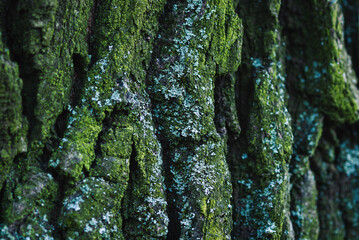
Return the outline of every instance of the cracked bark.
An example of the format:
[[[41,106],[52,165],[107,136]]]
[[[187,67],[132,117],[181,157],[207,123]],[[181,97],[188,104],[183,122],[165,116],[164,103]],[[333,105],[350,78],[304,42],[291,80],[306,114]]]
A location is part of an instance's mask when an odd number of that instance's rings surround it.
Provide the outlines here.
[[[356,239],[358,235],[359,213],[359,148],[358,143],[359,93],[357,87],[358,65],[358,3],[354,0],[331,1],[267,0],[258,1],[240,0],[190,0],[186,1],[146,0],[85,0],[81,1],[59,0],[35,0],[15,1],[5,0],[0,3],[0,239],[182,239]]]

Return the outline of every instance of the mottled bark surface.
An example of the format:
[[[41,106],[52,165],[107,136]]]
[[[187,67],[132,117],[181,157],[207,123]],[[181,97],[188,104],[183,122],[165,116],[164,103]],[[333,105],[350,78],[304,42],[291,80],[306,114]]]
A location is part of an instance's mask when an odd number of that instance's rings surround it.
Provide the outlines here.
[[[357,80],[359,73],[359,0],[181,0],[1,0],[0,8],[0,239],[274,239],[278,240],[301,239],[358,239],[359,231],[359,93]]]

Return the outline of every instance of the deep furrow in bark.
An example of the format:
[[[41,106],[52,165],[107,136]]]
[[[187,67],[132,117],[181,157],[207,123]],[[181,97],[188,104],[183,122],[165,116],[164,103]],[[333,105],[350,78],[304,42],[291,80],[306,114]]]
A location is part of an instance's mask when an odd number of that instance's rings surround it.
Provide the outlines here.
[[[129,163],[129,175],[128,184],[125,191],[125,195],[127,195],[131,194],[131,192],[135,190],[134,187],[134,182],[136,178],[136,174],[135,174],[138,168],[138,165],[135,159],[136,159],[136,154],[135,143],[132,143],[131,149],[131,153]],[[123,234],[126,239],[129,237],[127,233],[126,225],[127,223],[126,218],[126,214],[123,210],[127,207],[126,206],[124,203],[124,198],[122,198],[121,201],[121,214],[120,212],[122,219],[122,227],[121,229]]]

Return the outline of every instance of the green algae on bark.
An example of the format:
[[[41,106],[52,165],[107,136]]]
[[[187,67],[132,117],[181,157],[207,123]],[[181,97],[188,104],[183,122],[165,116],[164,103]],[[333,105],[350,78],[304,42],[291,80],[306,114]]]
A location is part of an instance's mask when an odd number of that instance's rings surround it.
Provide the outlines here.
[[[164,237],[167,231],[164,194],[162,181],[160,147],[155,135],[151,117],[149,113],[148,98],[144,89],[145,72],[148,65],[152,40],[156,34],[157,17],[163,6],[163,2],[144,1],[133,4],[129,1],[105,2],[98,6],[92,1],[65,1],[60,5],[55,1],[39,1],[32,5],[28,2],[16,4],[10,15],[20,28],[10,32],[8,37],[16,40],[12,45],[13,55],[20,65],[20,76],[27,81],[27,90],[23,95],[28,104],[25,113],[30,120],[31,130],[30,136],[31,142],[27,157],[25,170],[30,168],[34,171],[26,174],[45,171],[56,172],[56,180],[66,186],[56,190],[61,195],[56,200],[42,199],[53,216],[59,215],[62,223],[56,222],[56,231],[65,236],[84,238],[115,234],[98,230],[97,234],[92,235],[75,228],[82,226],[81,219],[100,220],[103,216],[88,209],[80,215],[75,212],[67,213],[67,207],[74,194],[87,199],[84,193],[78,190],[79,182],[84,182],[89,176],[95,176],[97,181],[105,182],[103,188],[119,194],[110,193],[110,198],[118,198],[115,203],[109,203],[116,215],[119,226],[119,235],[123,229],[129,237],[133,235]],[[130,180],[129,167],[131,152],[136,150],[134,173],[135,179]],[[121,213],[113,209],[121,210],[121,203],[127,209],[131,209],[131,214],[123,213],[127,221],[125,227],[121,228]],[[117,126],[108,126],[104,122],[106,115],[114,119],[123,117]],[[98,200],[84,200],[85,208],[92,207],[99,209]],[[65,199],[62,212],[49,207],[52,203],[61,201]],[[121,202],[127,184],[129,193],[126,202]],[[5,211],[10,211],[11,199],[2,205]],[[20,13],[27,17],[22,21],[16,21]],[[108,164],[113,164],[111,167],[114,173],[108,176]],[[124,184],[116,191],[118,184],[112,184],[113,180]],[[29,199],[27,208],[39,199]],[[105,143],[100,146],[97,141],[99,135]],[[108,131],[115,131],[117,136],[112,138]],[[5,192],[5,196],[12,195],[10,189]],[[20,231],[23,237],[29,236],[26,232]],[[117,157],[117,161],[109,162],[113,157]],[[56,124],[62,125],[59,133]],[[27,178],[22,176],[19,184]],[[158,210],[149,214],[151,208]],[[101,134],[102,129],[111,129]],[[36,169],[31,165],[42,166]],[[47,11],[49,13],[36,16]],[[24,24],[29,19],[30,24]],[[129,29],[123,29],[124,24]],[[99,151],[96,157],[97,146]],[[91,170],[93,164],[97,165]],[[97,184],[92,181],[91,185]]]
[[[234,12],[231,2],[222,0],[202,2],[197,0],[184,2],[172,2],[165,7],[169,12],[163,20],[159,32],[157,43],[161,48],[155,49],[153,63],[154,70],[149,83],[149,93],[154,104],[152,111],[158,125],[158,135],[164,151],[165,170],[169,209],[169,238],[196,239],[230,239],[232,207],[230,203],[231,189],[230,177],[224,154],[224,141],[217,133],[214,122],[214,83],[216,75],[236,70],[240,61],[241,22]]]
[[[356,78],[358,58],[355,38],[358,38],[356,0],[309,0],[188,0],[184,1],[148,0],[2,0],[0,4],[0,148],[0,239],[296,239],[355,239],[358,235],[358,167],[357,124],[347,124],[358,120]]]
[[[343,239],[345,235],[344,223],[341,211],[338,189],[335,185],[339,180],[338,171],[333,163],[335,157],[338,153],[338,144],[329,143],[321,144],[320,149],[316,150],[320,137],[322,142],[326,141],[327,136],[322,137],[323,125],[323,119],[329,119],[336,122],[353,122],[357,120],[357,96],[356,77],[351,64],[351,60],[344,46],[344,34],[343,13],[338,1],[309,1],[304,3],[296,0],[285,0],[281,13],[281,21],[286,39],[287,51],[286,61],[287,83],[290,97],[289,110],[292,116],[294,137],[293,154],[290,166],[292,188],[291,193],[291,199],[292,222],[294,227],[296,238],[303,239],[307,238],[314,239]],[[308,175],[312,170],[315,175],[315,184],[318,191],[317,202],[307,196]],[[312,197],[316,196],[316,191],[312,190]],[[310,182],[313,190],[314,182]],[[332,159],[330,164],[328,159]]]
[[[1,123],[0,132],[1,137],[0,144],[0,188],[1,190],[6,179],[14,159],[19,153],[27,152],[27,140],[26,136],[27,128],[27,121],[23,118],[22,111],[22,104],[21,91],[23,86],[22,81],[19,77],[18,65],[10,60],[9,51],[4,45],[1,38],[1,31],[0,34],[0,80],[1,78],[0,87],[0,119]]]
[[[239,141],[240,146],[238,156],[235,162],[236,170],[233,174],[232,178],[234,189],[234,227],[232,235],[234,239],[280,239],[285,218],[286,195],[288,186],[288,165],[290,158],[293,138],[290,123],[290,117],[286,107],[286,92],[284,79],[283,56],[278,17],[280,1],[262,1],[253,7],[251,1],[238,1],[237,10],[243,19],[244,31],[244,39],[241,65],[238,72],[239,83],[240,105],[239,118],[242,130]]]
[[[346,235],[345,224],[342,217],[342,211],[340,207],[341,201],[339,187],[340,189],[339,180],[339,172],[335,165],[336,158],[335,151],[336,146],[338,143],[338,139],[335,132],[329,125],[324,126],[323,136],[319,143],[318,148],[312,160],[312,168],[315,175],[318,193],[317,205],[320,228],[318,239],[344,239]]]
[[[351,60],[347,53],[344,43],[344,27],[342,10],[338,1],[309,1],[305,2],[296,0],[286,0],[284,4],[286,7],[283,11],[286,36],[288,40],[288,48],[287,57],[290,66],[288,72],[294,69],[299,79],[295,82],[291,82],[300,93],[311,98],[314,107],[318,107],[321,113],[324,113],[333,120],[342,123],[346,121],[353,122],[358,120],[358,90],[356,86],[357,80],[355,73],[352,68]]]
[[[292,186],[290,191],[291,197],[290,209],[291,213],[291,218],[296,238],[301,239],[317,239],[319,230],[318,216],[316,200],[317,200],[317,194],[315,178],[310,168],[310,159],[314,154],[321,136],[323,127],[323,115],[319,113],[317,108],[312,107],[307,101],[293,94],[291,97],[289,106],[293,119],[292,123],[294,139],[293,148],[293,154],[290,164],[291,182]]]
[[[164,196],[162,177],[160,168],[162,161],[160,154],[160,147],[155,135],[148,104],[149,99],[145,91],[145,75],[149,61],[150,51],[157,26],[156,15],[162,10],[163,2],[154,4],[150,1],[132,3],[119,1],[115,2],[107,1],[98,6],[97,12],[99,19],[94,26],[93,44],[96,49],[93,54],[94,62],[89,71],[80,102],[81,107],[71,110],[70,124],[64,135],[68,140],[52,159],[53,163],[61,159],[59,166],[64,175],[72,178],[74,182],[84,177],[83,168],[90,171],[90,176],[101,176],[110,181],[121,181],[120,187],[117,191],[116,198],[124,200],[114,205],[119,209],[123,208],[122,212],[118,212],[116,217],[120,224],[121,214],[123,223],[117,226],[125,238],[131,238],[141,236],[146,237],[164,238],[167,232],[167,217],[165,211],[166,203]],[[115,175],[124,176],[117,179],[112,179],[116,176],[108,176],[103,161],[110,161],[110,157],[118,155],[120,161],[112,162],[118,171]],[[109,127],[108,133],[103,132],[99,152],[100,156],[96,156],[96,143],[101,130]],[[115,126],[106,126],[106,116],[111,116],[111,119],[118,119]],[[92,219],[92,212],[88,212],[87,218]],[[93,216],[98,222],[101,216],[97,215]],[[89,169],[95,162],[96,168]],[[111,132],[115,132],[117,136],[111,136]]]

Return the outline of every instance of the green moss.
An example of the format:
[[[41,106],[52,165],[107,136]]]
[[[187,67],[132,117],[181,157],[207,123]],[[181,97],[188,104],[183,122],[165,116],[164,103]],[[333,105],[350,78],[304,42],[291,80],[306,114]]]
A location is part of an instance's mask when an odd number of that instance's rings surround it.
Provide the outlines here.
[[[18,66],[10,60],[9,51],[4,45],[1,39],[1,31],[0,34],[0,77],[1,81],[0,86],[0,120],[1,124],[0,131],[1,138],[0,143],[0,190],[3,186],[4,181],[5,182],[14,159],[19,154],[27,151],[26,133],[27,131],[27,122],[22,115],[22,100],[21,95],[22,85],[22,81],[19,76]]]
[[[19,178],[19,182],[32,172],[27,171],[41,165],[45,171],[56,171],[57,179],[71,184],[65,186],[67,200],[79,191],[78,181],[84,182],[87,174],[98,179],[106,179],[102,187],[107,191],[111,191],[110,198],[117,201],[113,206],[103,203],[103,199],[87,199],[86,204],[99,208],[105,204],[112,211],[118,222],[113,223],[113,227],[118,226],[118,236],[122,236],[120,205],[124,191],[128,188],[129,193],[126,198],[125,209],[132,209],[131,214],[125,213],[127,224],[124,228],[127,236],[147,236],[164,238],[167,230],[166,202],[164,198],[160,148],[149,111],[149,99],[145,91],[145,78],[150,59],[153,40],[156,34],[159,13],[163,10],[164,1],[106,1],[97,6],[91,1],[65,1],[60,4],[56,1],[20,2],[16,9],[11,9],[10,20],[16,20],[15,24],[11,26],[11,37],[17,40],[12,45],[13,56],[20,63],[20,75],[24,78],[25,115],[29,118],[30,132],[29,152],[21,165],[24,176]],[[61,227],[65,235],[73,238],[81,232],[83,238],[89,237],[96,238],[101,237],[102,228],[96,229],[97,235],[87,235],[80,229],[82,216],[89,220],[98,218],[98,211],[91,212],[89,208],[81,215],[72,212],[69,217],[64,209],[60,216],[65,225]],[[132,170],[135,177],[130,178],[130,158],[140,167]],[[108,123],[107,115],[116,120],[114,125]],[[16,186],[12,182],[8,187],[9,192]],[[11,211],[11,206],[4,205],[4,211]],[[50,206],[48,211],[56,212]],[[22,19],[17,19],[21,11]],[[11,229],[14,233],[20,229]],[[37,168],[36,173],[43,172]],[[44,204],[49,205],[48,198]],[[50,158],[47,169],[47,158]]]
[[[108,239],[112,238],[119,239],[124,239],[121,229],[122,227],[122,220],[118,216],[121,206],[121,198],[124,192],[124,187],[120,184],[105,182],[102,178],[94,178],[90,177],[78,183],[75,188],[68,193],[68,197],[64,200],[59,221],[63,229],[67,239]]]
[[[226,239],[230,238],[231,224],[231,210],[230,201],[231,189],[230,178],[224,155],[224,140],[218,136],[214,122],[214,81],[217,75],[236,70],[240,62],[241,38],[241,21],[234,12],[231,2],[215,0],[204,3],[200,1],[192,1],[170,4],[168,8],[172,13],[167,14],[159,33],[156,46],[161,46],[155,50],[153,65],[154,73],[150,76],[149,87],[149,92],[153,102],[153,114],[158,125],[158,135],[164,148],[165,156],[165,164],[168,165],[166,176],[169,206],[174,213],[170,217],[171,225],[169,236],[178,235],[183,238]]]
[[[9,239],[29,238],[34,239],[66,238],[71,239],[223,239],[339,239],[356,237],[358,192],[357,169],[357,147],[351,138],[340,145],[323,126],[323,118],[339,123],[357,121],[357,83],[349,58],[344,48],[342,14],[337,1],[236,0],[237,11],[243,21],[236,14],[231,0],[189,0],[185,1],[127,0],[80,0],[0,1],[0,29],[7,35],[0,37],[0,181],[1,213],[0,238]],[[278,15],[282,2],[293,6],[294,12],[282,10],[288,21],[282,21],[288,39],[287,78],[284,73],[284,49]],[[291,117],[287,110],[286,86],[290,93],[290,112],[293,118],[294,145],[291,124]],[[291,156],[291,184],[288,170]],[[317,148],[322,131],[326,133]],[[346,184],[354,190],[348,192]]]
[[[125,238],[140,238],[142,237],[164,239],[167,233],[168,218],[166,210],[167,202],[165,198],[164,185],[162,171],[162,164],[161,149],[158,141],[151,127],[146,124],[153,122],[148,111],[143,116],[143,121],[137,122],[133,137],[133,144],[132,153],[130,161],[130,173],[129,186],[126,191],[123,201],[123,218],[126,223],[124,230]]]
[[[238,1],[238,11],[244,22],[244,38],[242,60],[237,76],[239,80],[240,97],[241,107],[239,115],[242,131],[239,142],[239,155],[234,162],[234,170],[232,178],[234,186],[234,229],[232,235],[234,239],[281,239],[282,229],[286,218],[285,213],[287,203],[286,194],[288,190],[288,165],[292,151],[293,139],[291,125],[291,118],[286,107],[286,93],[283,54],[278,18],[280,1],[261,1],[253,6],[251,1]]]
[[[68,108],[71,113],[68,127],[64,136],[66,140],[51,158],[50,164],[60,169],[60,173],[74,183],[85,176],[83,170],[90,170],[90,176],[103,177],[107,183],[119,183],[121,187],[117,191],[116,198],[123,201],[123,212],[115,214],[119,224],[115,224],[126,238],[143,237],[163,238],[167,232],[166,202],[164,198],[163,183],[160,167],[162,163],[159,144],[154,132],[154,128],[149,110],[148,97],[144,90],[146,72],[150,59],[152,43],[157,27],[157,18],[163,7],[164,2],[141,1],[136,3],[128,1],[107,1],[98,6],[91,44],[95,47],[91,58],[94,63],[90,69],[84,83],[84,90],[81,96],[79,107],[74,109]],[[72,235],[77,231],[75,225],[69,225],[64,229]],[[72,221],[79,221],[78,215],[74,215]],[[120,222],[123,218],[126,223],[122,228]],[[87,217],[91,220],[91,211]],[[126,188],[128,193],[123,195]]]
[[[57,130],[58,118],[70,101],[71,89],[72,85],[79,84],[78,73],[75,73],[74,64],[74,55],[86,56],[87,48],[86,40],[88,20],[93,1],[83,1],[79,2],[65,1],[61,5],[55,0],[50,1],[25,1],[16,3],[13,8],[8,9],[8,16],[4,24],[8,25],[8,32],[5,39],[10,42],[12,58],[18,63],[23,84],[22,99],[23,110],[24,115],[23,119],[27,119],[29,124],[28,145],[26,160],[19,163],[25,172],[34,165],[44,164],[44,154],[48,155],[56,146],[62,133]],[[78,71],[81,66],[76,66]]]
[[[313,104],[317,108],[331,119],[338,122],[355,122],[358,118],[358,90],[356,86],[357,79],[351,65],[351,61],[344,47],[344,31],[342,10],[338,2],[314,1],[304,4],[300,1],[294,1],[289,5],[288,18],[286,21],[286,26],[291,33],[287,35],[291,42],[288,46],[290,58],[290,64],[295,68],[290,70],[296,72],[298,79],[295,86],[301,93],[308,96]],[[291,10],[297,13],[289,15]]]
[[[100,137],[101,145],[100,149],[101,153],[101,158],[99,157],[96,158],[96,167],[92,168],[90,174],[92,176],[101,177],[108,181],[121,183],[121,184],[125,190],[126,188],[129,177],[130,170],[129,169],[130,159],[132,151],[132,144],[133,128],[129,126],[130,127],[124,128],[120,128],[118,126],[108,129],[107,131],[102,133]]]
[[[94,159],[94,148],[98,135],[101,130],[100,124],[96,120],[92,113],[85,107],[81,109],[79,108],[74,109],[70,118],[70,123],[66,132],[59,146],[59,150],[55,152],[49,162],[49,166],[52,167],[59,168],[61,172],[65,177],[74,182],[78,181],[80,177],[82,177],[83,169],[89,170],[91,164]]]
[[[58,192],[58,185],[50,174],[41,173],[38,169],[34,169],[28,174],[32,177],[24,177],[24,183],[15,187],[12,192],[11,184],[6,185],[4,192],[5,197],[1,208],[5,210],[2,216],[6,225],[2,227],[2,229],[7,228],[12,234],[10,235],[28,237],[36,239],[41,239],[52,236],[54,232],[54,227],[51,222],[52,212]]]

